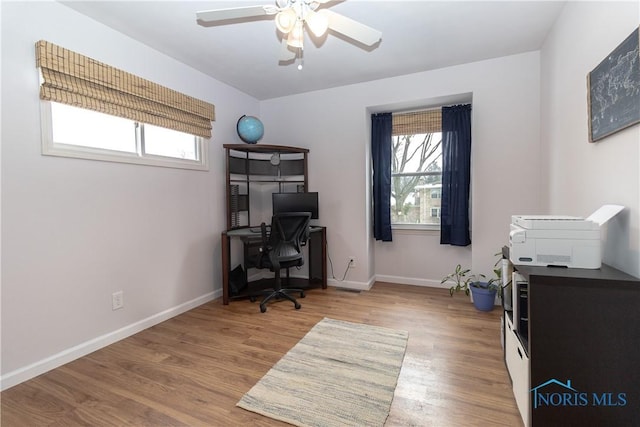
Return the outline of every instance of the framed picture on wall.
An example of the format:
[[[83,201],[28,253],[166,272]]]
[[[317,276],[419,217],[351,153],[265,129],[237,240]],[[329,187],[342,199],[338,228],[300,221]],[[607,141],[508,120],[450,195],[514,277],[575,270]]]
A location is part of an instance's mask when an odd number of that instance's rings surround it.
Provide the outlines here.
[[[640,54],[639,47],[640,33],[638,27],[634,32],[630,35],[603,60],[596,68],[587,75],[589,126],[589,142],[595,142],[632,125],[640,123]]]

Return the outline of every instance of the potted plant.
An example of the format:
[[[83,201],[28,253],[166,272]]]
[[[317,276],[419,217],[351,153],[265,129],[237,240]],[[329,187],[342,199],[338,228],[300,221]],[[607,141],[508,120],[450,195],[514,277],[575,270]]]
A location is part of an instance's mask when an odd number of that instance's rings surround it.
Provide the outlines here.
[[[486,276],[482,274],[470,274],[470,269],[464,269],[459,263],[453,272],[442,279],[441,284],[448,282],[454,283],[449,289],[451,297],[455,292],[464,291],[467,296],[471,293],[473,303],[476,308],[481,311],[489,311],[493,310],[497,292],[501,287],[501,270],[498,266],[499,260],[494,266],[493,271],[496,277],[486,280]]]
[[[466,295],[469,295],[469,285],[471,278],[466,276],[470,273],[470,269],[463,269],[459,263],[453,272],[442,279],[441,284],[448,282],[455,283],[449,289],[451,297],[455,292],[460,291],[464,291]]]
[[[497,292],[500,288],[499,279],[493,278],[488,281],[477,280],[470,283],[470,287],[473,299],[474,306],[481,311],[492,311],[495,305],[495,300]],[[481,279],[485,279],[483,275]]]

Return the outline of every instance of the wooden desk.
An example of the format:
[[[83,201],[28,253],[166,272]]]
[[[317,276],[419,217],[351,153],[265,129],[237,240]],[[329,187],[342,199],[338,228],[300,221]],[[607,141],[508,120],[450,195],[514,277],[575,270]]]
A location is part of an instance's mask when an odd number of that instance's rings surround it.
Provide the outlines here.
[[[298,278],[290,279],[296,281],[295,287],[308,288],[316,287],[321,284],[322,289],[327,289],[327,278],[326,227],[318,226],[310,226],[309,238],[307,242],[308,254],[305,258],[305,262],[308,266],[309,275],[306,279]],[[231,238],[240,238],[244,245],[261,237],[260,233],[253,232],[250,228],[241,228],[225,231],[221,233],[222,252],[221,256],[222,260],[223,284],[223,304],[228,305],[230,300],[244,298],[248,296],[245,292],[235,296],[231,296],[229,290],[229,275],[231,270],[230,249]],[[272,279],[264,279],[258,282],[249,282],[249,289],[253,285],[259,284],[261,288],[266,283],[272,282]],[[242,264],[245,265],[244,259]]]

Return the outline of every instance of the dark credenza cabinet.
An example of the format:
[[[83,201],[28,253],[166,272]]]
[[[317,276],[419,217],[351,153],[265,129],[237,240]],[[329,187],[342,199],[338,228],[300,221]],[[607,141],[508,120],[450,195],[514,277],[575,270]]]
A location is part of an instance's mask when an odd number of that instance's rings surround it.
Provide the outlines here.
[[[567,426],[625,426],[640,426],[640,280],[606,265],[594,270],[584,269],[517,266],[513,269],[526,289],[513,303],[523,302],[527,310],[519,310],[525,320],[519,323],[521,330],[514,326],[513,311],[505,311],[505,356],[519,406],[526,424],[536,427]]]

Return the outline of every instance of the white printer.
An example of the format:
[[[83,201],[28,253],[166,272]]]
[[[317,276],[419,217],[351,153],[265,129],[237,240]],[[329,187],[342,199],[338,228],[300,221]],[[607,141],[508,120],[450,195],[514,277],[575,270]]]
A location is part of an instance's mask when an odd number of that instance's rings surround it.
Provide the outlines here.
[[[610,219],[623,210],[624,206],[614,205],[604,205],[587,218],[568,216],[526,215],[513,215],[510,230],[510,259],[513,264],[520,265],[545,266],[561,266],[575,268],[597,269],[601,267],[601,244],[600,227]]]

